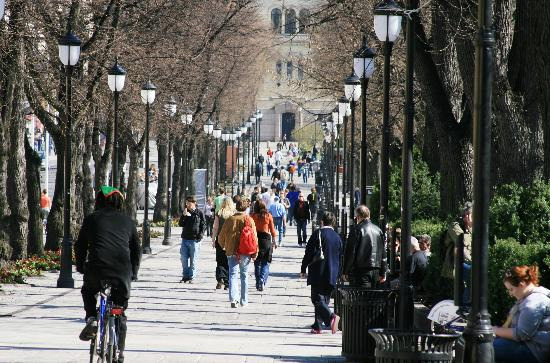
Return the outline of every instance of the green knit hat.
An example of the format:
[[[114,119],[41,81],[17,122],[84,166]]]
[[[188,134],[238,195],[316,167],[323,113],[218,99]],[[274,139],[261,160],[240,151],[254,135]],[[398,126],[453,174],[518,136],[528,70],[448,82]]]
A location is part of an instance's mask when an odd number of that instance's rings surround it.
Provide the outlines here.
[[[116,193],[120,194],[124,199],[124,197],[123,195],[120,191],[120,190],[112,186],[104,185],[100,187],[100,190],[105,197],[106,198]]]

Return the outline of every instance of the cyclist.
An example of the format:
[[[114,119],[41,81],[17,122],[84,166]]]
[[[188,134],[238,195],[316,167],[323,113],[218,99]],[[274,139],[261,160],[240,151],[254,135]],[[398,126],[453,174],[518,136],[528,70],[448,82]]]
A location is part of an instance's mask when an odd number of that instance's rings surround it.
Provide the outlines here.
[[[97,329],[96,313],[97,295],[101,288],[101,280],[110,280],[112,284],[111,293],[111,298],[114,304],[127,308],[130,291],[131,280],[136,280],[141,257],[141,250],[136,228],[136,223],[129,217],[122,213],[124,202],[124,197],[118,189],[108,186],[102,186],[97,194],[95,204],[95,211],[84,219],[78,238],[74,246],[77,271],[84,274],[81,292],[84,305],[86,325],[80,334],[80,339],[86,341],[92,339]],[[120,351],[118,363],[123,362],[123,353],[125,345],[126,329],[126,317],[124,313],[120,319],[118,346]]]

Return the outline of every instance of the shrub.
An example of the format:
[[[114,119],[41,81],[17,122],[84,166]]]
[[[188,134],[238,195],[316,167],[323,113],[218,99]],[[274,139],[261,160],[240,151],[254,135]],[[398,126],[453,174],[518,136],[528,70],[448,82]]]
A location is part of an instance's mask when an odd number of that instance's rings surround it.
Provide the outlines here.
[[[0,270],[0,282],[5,283],[24,283],[27,276],[36,276],[41,274],[41,271],[46,271],[55,270],[60,268],[60,251],[47,251],[41,256],[33,256],[29,258],[6,263]]]
[[[550,241],[550,182],[536,181],[524,190],[520,206],[518,209],[522,223],[521,234],[520,241],[525,243],[534,242],[543,242]]]
[[[501,239],[506,238],[520,239],[522,227],[522,220],[519,213],[519,208],[521,203],[523,188],[516,183],[499,186],[494,194],[490,204],[490,220],[489,225],[490,231],[490,235]]]

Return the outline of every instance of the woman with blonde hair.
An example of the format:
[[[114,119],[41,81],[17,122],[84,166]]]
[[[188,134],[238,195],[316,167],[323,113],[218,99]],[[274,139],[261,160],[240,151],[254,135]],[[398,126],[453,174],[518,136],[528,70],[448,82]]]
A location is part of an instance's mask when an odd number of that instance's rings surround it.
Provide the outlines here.
[[[550,290],[539,285],[539,279],[538,266],[516,266],[506,272],[503,279],[504,285],[510,295],[516,299],[516,303],[511,309],[507,320],[502,327],[493,327],[496,338],[493,343],[496,363],[514,362],[531,363],[542,363],[550,361]]]
[[[212,230],[212,247],[216,249],[216,262],[217,264],[215,273],[217,282],[216,289],[224,288],[226,291],[228,288],[228,260],[224,250],[219,244],[218,239],[219,232],[221,231],[223,225],[228,218],[235,214],[236,210],[233,201],[230,197],[225,197],[222,201],[219,211],[216,213]]]

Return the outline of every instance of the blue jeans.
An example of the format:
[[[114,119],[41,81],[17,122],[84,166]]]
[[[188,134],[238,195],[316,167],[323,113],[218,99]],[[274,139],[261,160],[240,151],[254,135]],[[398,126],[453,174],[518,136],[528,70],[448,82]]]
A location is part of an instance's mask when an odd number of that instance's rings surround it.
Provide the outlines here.
[[[256,284],[256,288],[263,287],[267,282],[269,275],[269,269],[270,263],[264,260],[258,260],[258,259],[254,261],[255,271]]]
[[[180,257],[182,265],[182,277],[186,279],[194,279],[198,273],[198,269],[196,265],[196,261],[198,260],[200,250],[201,242],[194,240],[188,240],[182,239],[180,250]]]
[[[524,343],[502,338],[496,338],[493,343],[495,358],[495,363],[515,363],[519,362],[524,363],[539,363],[535,357]]]
[[[465,263],[463,263],[463,276],[465,284],[463,298],[463,304],[467,306],[471,306],[471,271],[472,267],[471,264]]]
[[[229,272],[229,298],[230,302],[235,302],[235,303],[240,301],[241,305],[244,305],[248,303],[248,267],[251,260],[249,256],[240,256],[238,260],[236,256],[228,256]],[[241,288],[240,291],[240,296],[239,294],[238,285],[239,275],[240,277]]]
[[[275,228],[277,230],[278,236],[278,243],[279,247],[281,245],[284,232],[284,228],[283,217],[273,217]]]
[[[303,182],[306,183],[308,182],[308,172],[307,170],[302,173],[303,178]]]
[[[299,245],[306,244],[307,242],[307,219],[296,219],[297,229],[298,239],[298,243]]]

